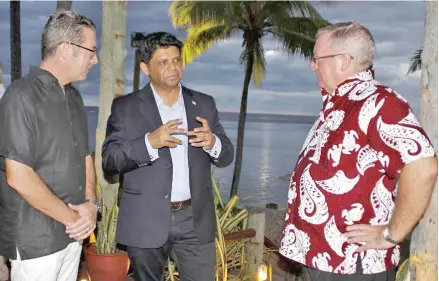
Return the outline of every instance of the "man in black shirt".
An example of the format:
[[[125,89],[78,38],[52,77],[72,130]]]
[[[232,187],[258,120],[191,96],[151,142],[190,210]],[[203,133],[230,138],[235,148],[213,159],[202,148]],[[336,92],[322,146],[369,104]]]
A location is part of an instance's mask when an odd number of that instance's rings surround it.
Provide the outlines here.
[[[96,34],[94,22],[72,11],[58,11],[50,16],[42,35],[42,62],[40,67],[31,67],[29,74],[11,84],[0,101],[0,155],[4,164],[3,171],[0,171],[0,254],[10,258],[12,267],[12,281],[19,280],[33,281],[48,280],[76,281],[82,241],[90,235],[96,224],[97,205],[95,187],[96,182],[93,162],[88,149],[87,122],[83,101],[78,91],[69,83],[85,80],[89,71],[98,61],[96,53]]]

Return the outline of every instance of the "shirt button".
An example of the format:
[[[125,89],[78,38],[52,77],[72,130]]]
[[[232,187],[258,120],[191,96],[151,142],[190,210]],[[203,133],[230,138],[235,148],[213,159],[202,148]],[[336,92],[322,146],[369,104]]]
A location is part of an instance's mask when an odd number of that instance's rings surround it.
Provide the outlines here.
[[[77,142],[74,142],[74,145],[77,146]]]
[[[171,168],[172,166],[172,164],[168,163],[167,166],[167,168]]]
[[[83,188],[83,186],[81,184],[79,187],[79,190],[82,190]]]
[[[167,199],[169,198],[169,194],[165,194],[164,198],[165,196],[165,199]]]

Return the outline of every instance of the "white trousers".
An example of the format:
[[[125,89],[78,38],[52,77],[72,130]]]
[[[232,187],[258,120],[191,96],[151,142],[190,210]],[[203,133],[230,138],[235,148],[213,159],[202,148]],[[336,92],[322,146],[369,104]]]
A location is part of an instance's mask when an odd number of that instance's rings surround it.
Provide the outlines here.
[[[78,242],[72,242],[64,249],[53,254],[37,258],[25,260],[21,260],[17,250],[17,260],[11,260],[11,281],[76,281],[77,277],[82,247]]]

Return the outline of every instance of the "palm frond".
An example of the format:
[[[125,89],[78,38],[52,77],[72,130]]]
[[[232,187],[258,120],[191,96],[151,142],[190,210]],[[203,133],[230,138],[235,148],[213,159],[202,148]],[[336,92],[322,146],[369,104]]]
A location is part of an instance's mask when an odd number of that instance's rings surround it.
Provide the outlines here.
[[[260,86],[265,77],[266,71],[265,65],[266,63],[262,41],[262,39],[256,41],[247,41],[245,45],[244,44],[244,49],[240,56],[240,65],[247,65],[248,60],[250,59],[250,55],[252,55],[253,62],[251,72],[252,70],[251,79],[256,86]]]
[[[265,78],[266,72],[265,63],[266,65],[263,46],[261,38],[255,45],[253,49],[254,57],[253,70],[251,79],[256,86],[260,86]]]
[[[256,85],[260,85],[265,76],[265,61],[263,47],[261,41],[264,36],[270,33],[281,43],[284,51],[289,54],[296,54],[306,58],[312,58],[315,35],[318,29],[328,24],[309,1],[226,1],[222,2],[196,1],[174,1],[169,10],[169,14],[174,27],[187,29],[188,35],[185,41],[182,54],[184,64],[190,63],[217,42],[231,37],[233,32],[239,30],[243,32],[243,52],[240,58],[241,63],[247,61],[248,55],[252,53],[254,61],[253,65],[252,80]]]
[[[283,51],[289,54],[301,56],[305,58],[312,58],[315,36],[319,28],[323,27],[329,24],[326,20],[324,20],[311,3],[304,1],[297,1],[277,2],[267,3],[264,11],[267,15],[267,20],[266,20],[263,32],[264,35],[271,33],[282,45]]]
[[[308,1],[288,1],[290,8],[290,10],[291,16],[296,17],[308,17],[314,19],[322,19],[322,17],[314,7],[312,3]]]
[[[420,49],[415,51],[410,59],[410,66],[406,75],[408,75],[413,73],[421,69],[422,67],[422,54],[423,50],[422,48]]]
[[[185,65],[195,60],[199,56],[209,49],[211,45],[219,41],[228,39],[230,37],[232,29],[226,25],[222,21],[217,23],[206,23],[199,25],[195,25],[188,28],[188,35],[183,44],[182,52],[182,56],[183,64]]]
[[[302,17],[303,18],[293,18],[288,21],[285,21],[281,24],[277,24],[274,28],[266,30],[273,34],[276,39],[282,43],[283,47],[283,51],[289,54],[296,55],[306,58],[310,59],[312,57],[315,40],[315,36],[319,28],[325,26],[329,23],[322,19],[314,19]]]
[[[267,1],[269,2],[265,2],[265,4],[263,8],[258,16],[258,22],[264,22],[261,26],[262,28],[267,27],[271,27],[275,24],[272,19],[289,19],[293,16],[290,15],[288,2],[282,1]]]
[[[223,1],[173,1],[169,8],[168,13],[170,17],[172,25],[176,28],[187,28],[193,25],[201,25],[205,23],[209,23],[223,21],[228,14],[228,7],[231,5],[227,2]]]

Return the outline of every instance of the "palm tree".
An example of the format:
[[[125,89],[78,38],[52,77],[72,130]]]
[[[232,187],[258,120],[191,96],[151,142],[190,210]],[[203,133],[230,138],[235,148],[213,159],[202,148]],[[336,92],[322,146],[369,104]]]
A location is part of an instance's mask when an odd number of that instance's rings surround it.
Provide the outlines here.
[[[438,145],[438,42],[438,29],[437,25],[438,13],[438,4],[434,1],[425,1],[425,32],[423,56],[424,63],[422,67],[420,97],[420,121],[425,131],[430,138],[433,146],[437,149]],[[419,281],[424,280],[438,280],[438,230],[437,226],[438,210],[438,182],[436,182],[433,194],[428,207],[420,221],[417,225],[411,236],[410,258],[409,262],[411,280]]]
[[[20,16],[20,1],[10,1],[10,43],[11,65],[11,82],[21,77],[21,39]]]
[[[119,0],[117,1],[103,1],[102,8],[102,34],[101,36],[102,48],[100,52],[100,98],[98,123],[96,131],[95,164],[97,179],[98,198],[104,203],[101,219],[98,225],[97,248],[100,253],[114,253],[116,250],[116,244],[114,240],[115,230],[115,218],[111,215],[116,215],[118,210],[117,201],[119,188],[118,177],[108,177],[103,173],[102,166],[102,146],[105,136],[107,121],[111,112],[111,106],[114,98],[124,94],[125,58],[127,53],[126,44],[127,4],[127,0]]]
[[[412,74],[413,73],[419,70],[421,70],[422,64],[422,60],[421,55],[422,57],[423,48],[421,48],[413,53],[411,58],[410,59],[410,66],[408,71],[406,75]]]
[[[241,33],[243,37],[243,50],[240,57],[240,63],[245,65],[245,73],[240,110],[234,173],[230,196],[237,194],[243,157],[243,147],[249,85],[252,80],[256,86],[260,86],[265,76],[265,59],[264,55],[263,38],[269,36],[280,42],[285,52],[292,55],[298,55],[305,58],[311,58],[313,54],[314,36],[319,28],[328,24],[310,3],[305,1],[229,1],[219,2],[197,1],[175,1],[170,5],[169,14],[174,28],[186,29],[188,34],[183,46],[182,57],[184,64],[190,63],[217,42],[227,40],[233,36]]]

